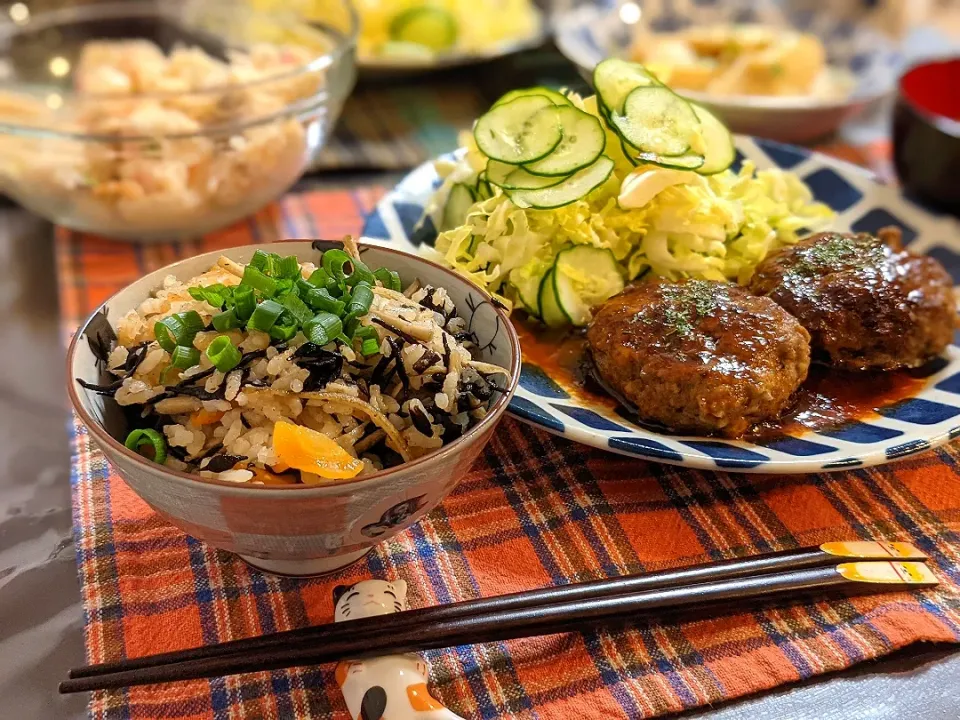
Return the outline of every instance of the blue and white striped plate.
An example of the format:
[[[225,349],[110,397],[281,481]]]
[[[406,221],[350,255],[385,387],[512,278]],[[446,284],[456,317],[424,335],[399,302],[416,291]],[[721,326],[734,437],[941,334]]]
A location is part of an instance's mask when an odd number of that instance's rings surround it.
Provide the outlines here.
[[[517,417],[536,426],[591,446],[646,459],[705,469],[773,473],[809,473],[880,464],[929,449],[960,435],[960,348],[951,345],[917,393],[883,409],[873,418],[848,422],[839,428],[757,443],[688,436],[663,435],[635,426],[612,410],[570,395],[542,369],[525,362],[518,391],[508,410]],[[878,185],[860,168],[807,150],[738,136],[739,161],[748,157],[762,167],[781,167],[799,174],[818,198],[838,212],[834,229],[873,232],[886,225],[898,225],[911,249],[937,257],[960,284],[960,224],[951,218],[934,216],[902,197],[895,189]],[[440,182],[431,162],[414,170],[386,195],[366,221],[363,234],[368,239],[415,251],[425,243],[432,243],[436,233],[430,220],[415,230],[429,195]]]

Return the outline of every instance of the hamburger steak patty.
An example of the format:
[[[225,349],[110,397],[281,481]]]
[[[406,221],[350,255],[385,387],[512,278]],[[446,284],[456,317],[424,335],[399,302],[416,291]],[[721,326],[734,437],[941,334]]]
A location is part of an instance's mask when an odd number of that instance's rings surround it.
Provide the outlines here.
[[[602,305],[586,334],[597,371],[608,386],[635,407],[639,416],[677,431],[738,437],[758,422],[778,415],[787,407],[790,397],[806,377],[810,360],[809,335],[794,318],[768,298],[753,296],[739,286],[702,280],[686,280],[675,283],[660,280],[641,283]]]
[[[919,366],[944,350],[953,337],[956,305],[951,278],[938,261],[901,249],[899,228],[882,229],[877,237],[864,233],[856,234],[820,233],[771,255],[759,264],[750,283],[750,291],[770,298],[794,316],[809,332],[814,353],[837,367],[851,370],[890,369]]]

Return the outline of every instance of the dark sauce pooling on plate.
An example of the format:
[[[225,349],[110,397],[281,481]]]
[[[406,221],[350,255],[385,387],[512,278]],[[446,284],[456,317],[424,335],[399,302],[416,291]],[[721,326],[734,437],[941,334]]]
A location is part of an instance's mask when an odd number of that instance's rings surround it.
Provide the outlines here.
[[[755,425],[742,438],[747,441],[764,442],[788,435],[796,437],[815,431],[832,429],[875,415],[877,411],[914,395],[923,387],[930,372],[927,368],[881,372],[848,372],[813,364],[807,378],[794,395],[789,409],[782,417]],[[540,368],[572,396],[590,404],[614,410],[622,417],[645,429],[662,434],[672,434],[668,429],[637,417],[631,406],[616,397],[595,373],[590,358],[585,336],[582,330],[546,330],[523,321],[516,321],[516,328],[520,338],[523,360]]]

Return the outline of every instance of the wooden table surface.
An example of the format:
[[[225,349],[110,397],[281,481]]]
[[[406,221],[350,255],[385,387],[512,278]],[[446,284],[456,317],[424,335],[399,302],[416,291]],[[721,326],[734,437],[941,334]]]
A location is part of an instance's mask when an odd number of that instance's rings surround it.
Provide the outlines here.
[[[7,720],[72,720],[86,717],[84,696],[58,696],[56,686],[68,669],[83,662],[83,620],[71,538],[70,457],[66,427],[68,412],[64,384],[64,352],[60,337],[51,226],[17,207],[0,207],[0,477],[0,718]],[[727,720],[951,720],[960,718],[960,649],[916,646],[887,659],[704,711],[686,713],[682,717]]]

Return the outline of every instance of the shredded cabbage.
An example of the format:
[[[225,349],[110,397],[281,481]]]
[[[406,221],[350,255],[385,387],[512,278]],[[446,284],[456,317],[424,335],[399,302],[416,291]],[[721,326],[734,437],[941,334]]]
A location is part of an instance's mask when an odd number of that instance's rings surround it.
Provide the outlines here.
[[[620,142],[603,123],[609,134],[605,154],[615,161],[615,169],[608,180],[585,197],[566,206],[549,210],[519,209],[496,187],[489,198],[479,200],[469,209],[463,226],[440,233],[434,248],[440,260],[512,305],[523,302],[522,297],[552,265],[558,252],[571,244],[610,249],[630,281],[648,271],[672,279],[685,277],[746,283],[758,263],[778,248],[798,242],[801,232],[815,231],[828,223],[834,212],[827,206],[814,200],[811,192],[796,175],[777,169],[758,170],[751,161],[744,162],[738,173],[730,170],[705,178],[690,172],[690,182],[659,182],[656,194],[641,207],[625,209],[617,202],[624,179],[642,172],[677,173],[651,165],[636,169],[623,153]],[[475,183],[487,160],[477,148],[470,133],[461,134],[461,143],[467,150],[458,164],[438,167],[445,180],[433,198],[427,214],[442,208],[453,182]],[[570,99],[580,108],[598,116],[595,97],[582,99],[568,92]]]

